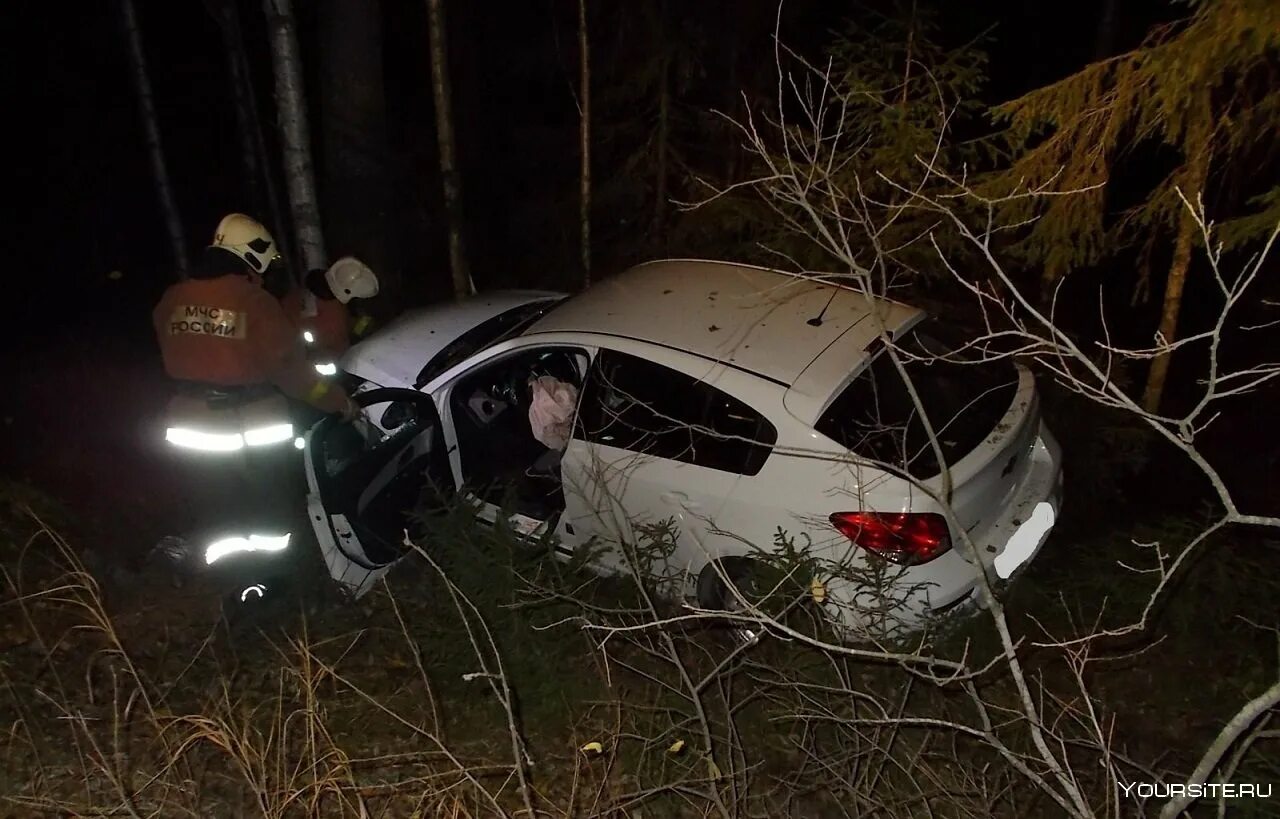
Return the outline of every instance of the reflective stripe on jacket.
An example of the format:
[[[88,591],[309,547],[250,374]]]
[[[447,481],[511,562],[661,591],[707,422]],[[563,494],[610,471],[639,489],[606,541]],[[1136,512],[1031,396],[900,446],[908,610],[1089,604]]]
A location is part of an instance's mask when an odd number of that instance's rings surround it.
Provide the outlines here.
[[[210,401],[186,394],[178,394],[170,402],[166,416],[166,441],[182,449],[210,452],[236,452],[246,448],[292,445],[296,435],[289,413],[289,404],[278,391],[271,395],[240,403]]]

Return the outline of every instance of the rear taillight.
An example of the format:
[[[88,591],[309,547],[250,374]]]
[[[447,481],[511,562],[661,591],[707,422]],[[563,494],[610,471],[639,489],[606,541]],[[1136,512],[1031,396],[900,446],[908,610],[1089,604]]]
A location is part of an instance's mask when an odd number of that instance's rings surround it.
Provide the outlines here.
[[[838,512],[830,515],[829,520],[836,529],[855,544],[894,563],[911,566],[925,563],[947,552],[951,547],[949,532],[944,516],[934,513],[902,513]]]

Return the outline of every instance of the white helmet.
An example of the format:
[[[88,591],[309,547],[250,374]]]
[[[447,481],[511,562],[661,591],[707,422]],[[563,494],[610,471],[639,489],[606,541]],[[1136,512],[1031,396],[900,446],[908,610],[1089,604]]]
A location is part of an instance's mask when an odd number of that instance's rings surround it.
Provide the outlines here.
[[[355,298],[371,298],[379,293],[379,283],[377,277],[369,267],[354,257],[345,257],[337,261],[325,271],[325,279],[331,291],[338,301],[344,304]]]
[[[273,237],[262,224],[244,214],[233,213],[224,217],[217,226],[211,247],[221,248],[231,252],[243,260],[255,271],[261,275],[272,261],[279,256]]]

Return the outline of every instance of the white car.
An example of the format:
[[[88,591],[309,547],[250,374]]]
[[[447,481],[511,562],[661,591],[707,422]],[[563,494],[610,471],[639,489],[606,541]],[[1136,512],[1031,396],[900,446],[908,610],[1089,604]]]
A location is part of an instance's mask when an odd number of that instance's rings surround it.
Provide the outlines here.
[[[1060,448],[1041,419],[1033,375],[1011,362],[980,365],[917,361],[907,366],[951,471],[951,518],[943,514],[941,469],[893,362],[883,351],[875,311],[898,348],[942,353],[933,320],[917,309],[821,282],[757,267],[710,261],[665,261],[642,264],[566,300],[553,294],[498,294],[504,309],[477,309],[480,299],[434,308],[386,329],[349,350],[340,367],[365,381],[357,398],[377,424],[321,422],[309,433],[306,454],[310,512],[330,573],[356,596],[364,593],[401,555],[407,517],[430,487],[442,501],[460,494],[474,501],[487,522],[502,515],[527,537],[549,536],[564,553],[588,544],[605,547],[600,569],[617,571],[625,565],[616,543],[635,542],[645,524],[672,519],[678,534],[666,567],[703,606],[725,604],[724,574],[736,579],[754,552],[774,548],[780,529],[820,561],[823,603],[847,623],[862,623],[887,591],[895,621],[913,627],[972,598],[981,572],[947,520],[967,531],[991,577],[1008,578],[1038,552],[1059,512],[1061,479]],[[528,379],[549,374],[580,389],[572,437],[555,470],[545,468],[547,451],[530,430]],[[456,343],[468,336],[464,324],[489,340],[441,361],[442,344],[429,340],[433,329]],[[496,333],[478,332],[485,322],[511,311],[527,311]],[[868,572],[888,588],[868,589]]]

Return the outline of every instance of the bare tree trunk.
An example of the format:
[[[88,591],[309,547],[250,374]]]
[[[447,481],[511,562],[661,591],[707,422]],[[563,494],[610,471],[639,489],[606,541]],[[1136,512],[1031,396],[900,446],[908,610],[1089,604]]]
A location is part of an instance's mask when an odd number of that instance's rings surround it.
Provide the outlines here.
[[[1185,284],[1195,238],[1199,230],[1196,218],[1184,208],[1181,215],[1163,300],[1162,313],[1158,333],[1165,344],[1172,344],[1177,339],[1177,327]],[[1209,139],[1208,110],[1206,105],[1202,118],[1202,138],[1189,141],[1194,147],[1188,158],[1188,168],[1184,180],[1184,193],[1189,198],[1200,196],[1206,182],[1209,157]],[[1147,380],[1142,401],[1143,407],[1150,412],[1158,411],[1165,387],[1172,353],[1165,353],[1153,359]]]
[[[281,131],[285,174],[294,229],[300,251],[303,271],[324,267],[327,260],[315,188],[301,61],[291,0],[264,0],[275,77],[277,113]]]
[[[727,65],[727,98],[724,108],[726,116],[735,118],[742,93],[738,86],[738,72],[740,25],[739,18],[735,17],[730,23],[726,36],[728,42]],[[724,125],[727,136],[724,153],[725,158],[724,179],[726,185],[736,182],[739,162],[745,152],[740,149],[738,142],[738,132],[728,120]]]
[[[320,180],[326,237],[334,255],[355,254],[377,271],[383,290],[393,298],[398,289],[398,269],[393,265],[389,224],[393,209],[387,164],[389,151],[383,64],[383,21],[380,5],[363,0],[322,0],[319,7],[322,62],[321,72],[323,149]]]
[[[258,161],[259,174],[255,179],[262,184],[254,190],[255,205],[259,210],[256,216],[267,224],[277,243],[282,259],[286,261],[296,278],[300,277],[289,231],[277,184],[268,155],[248,53],[244,41],[237,0],[225,0],[222,11],[226,44],[229,54],[229,65],[237,107],[237,115],[244,117],[244,126],[252,146],[245,151],[251,151]],[[263,203],[256,200],[258,191],[265,191],[265,211],[261,210]]]
[[[454,293],[458,299],[475,292],[466,258],[463,234],[461,179],[456,166],[455,149],[455,137],[453,128],[447,45],[443,7],[443,0],[427,0],[433,96],[436,116],[436,125],[443,189],[449,234],[449,253]]]
[[[223,34],[224,46],[240,144],[242,162],[254,214],[262,214],[265,210],[266,204],[262,194],[261,173],[254,119],[250,106],[247,87],[249,82],[241,55],[243,50],[242,33],[240,29],[237,0],[222,0],[217,6],[215,12]]]
[[[184,276],[189,266],[184,232],[167,168],[162,144],[136,11],[133,0],[122,0],[123,17],[129,49],[129,53],[135,91],[137,98],[154,180],[174,260],[180,276]]]
[[[1182,296],[1191,256],[1193,240],[1197,228],[1193,219],[1183,216],[1180,222],[1173,255],[1165,290],[1159,333],[1165,343],[1171,343],[1175,340]],[[1170,362],[1170,354],[1166,353],[1153,358],[1142,400],[1143,407],[1152,413],[1158,410],[1163,394]]]
[[[658,120],[657,125],[655,167],[655,195],[652,232],[657,236],[662,227],[667,196],[667,156],[669,133],[670,103],[670,59],[669,52],[664,51],[659,77]],[[659,6],[660,19],[658,32],[665,45],[665,2]]]
[[[580,194],[581,256],[584,289],[591,284],[591,239],[590,235],[591,219],[591,178],[590,123],[590,77],[589,44],[586,9],[586,0],[579,0],[578,9],[580,64],[580,151],[581,155]]]
[[[914,38],[917,12],[916,1],[912,0],[908,26],[908,31],[902,87],[901,106],[905,109],[909,96],[909,87],[914,57]]]

